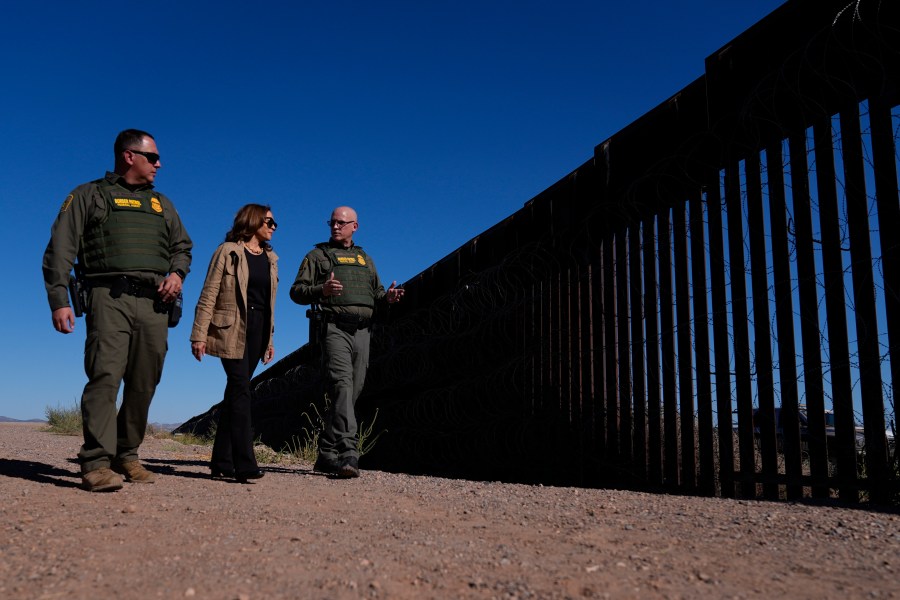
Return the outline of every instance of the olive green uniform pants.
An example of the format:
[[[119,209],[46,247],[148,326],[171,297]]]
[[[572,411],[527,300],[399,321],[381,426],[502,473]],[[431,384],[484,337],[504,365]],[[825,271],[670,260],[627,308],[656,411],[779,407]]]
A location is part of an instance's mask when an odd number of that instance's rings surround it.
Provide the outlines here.
[[[349,333],[333,323],[328,323],[324,338],[323,351],[323,361],[326,392],[330,401],[330,406],[326,412],[324,429],[319,439],[319,454],[327,459],[358,457],[357,442],[358,427],[355,412],[355,403],[362,391],[366,375],[369,359],[370,330],[368,328]]]
[[[144,438],[150,404],[161,375],[167,349],[168,315],[154,311],[154,300],[123,294],[117,298],[111,298],[109,288],[97,287],[91,290],[87,322],[87,338],[85,344],[85,370],[88,380],[83,392],[81,404],[83,423],[84,444],[78,454],[83,473],[111,465],[111,461],[126,462],[139,459],[137,451]],[[122,404],[117,413],[116,402],[120,386],[124,382]]]

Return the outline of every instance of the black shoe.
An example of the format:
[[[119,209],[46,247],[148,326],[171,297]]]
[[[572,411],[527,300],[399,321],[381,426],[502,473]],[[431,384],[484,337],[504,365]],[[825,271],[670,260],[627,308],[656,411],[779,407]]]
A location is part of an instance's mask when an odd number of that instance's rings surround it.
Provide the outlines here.
[[[211,477],[214,479],[230,478],[234,477],[234,471],[229,469],[230,470],[222,470],[212,467],[211,468]]]
[[[329,474],[337,474],[340,468],[339,460],[319,455],[313,467],[313,470],[319,472]]]
[[[264,475],[264,471],[257,469],[252,471],[240,472],[236,472],[234,476],[237,481],[241,483],[248,483],[248,480],[255,479],[261,479]]]
[[[359,477],[360,473],[358,466],[358,460],[356,456],[351,456],[342,459],[340,465],[337,475],[341,478],[354,478]]]

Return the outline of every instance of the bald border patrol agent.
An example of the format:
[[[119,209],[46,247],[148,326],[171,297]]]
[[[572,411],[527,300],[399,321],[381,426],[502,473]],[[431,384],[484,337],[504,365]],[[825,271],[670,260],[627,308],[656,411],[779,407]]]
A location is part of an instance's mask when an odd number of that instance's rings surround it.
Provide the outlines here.
[[[360,246],[355,245],[352,238],[359,226],[356,212],[349,206],[335,208],[330,220],[326,222],[332,232],[329,241],[318,244],[304,258],[289,294],[295,303],[316,305],[310,316],[321,321],[322,357],[326,393],[330,402],[324,418],[324,428],[319,438],[318,457],[313,469],[343,478],[359,477],[357,441],[358,435],[355,404],[362,390],[368,365],[371,320],[377,303],[396,303],[403,297],[405,291],[393,282],[387,292],[381,283],[373,261]]]
[[[64,201],[51,230],[51,236],[43,258],[43,274],[54,328],[65,335],[74,331],[76,314],[85,313],[87,329],[83,363],[88,380],[81,399],[84,443],[79,452],[83,489],[96,492],[121,490],[124,481],[152,484],[156,476],[141,465],[137,454],[145,433],[150,403],[162,373],[169,325],[177,324],[183,282],[190,269],[192,243],[170,199],[153,189],[155,175],[162,166],[154,137],[145,131],[131,129],[120,132],[114,144],[115,168],[104,177],[77,187]],[[73,292],[74,311],[68,296],[73,265],[78,275],[80,292]],[[123,382],[122,405],[116,412],[117,395]]]

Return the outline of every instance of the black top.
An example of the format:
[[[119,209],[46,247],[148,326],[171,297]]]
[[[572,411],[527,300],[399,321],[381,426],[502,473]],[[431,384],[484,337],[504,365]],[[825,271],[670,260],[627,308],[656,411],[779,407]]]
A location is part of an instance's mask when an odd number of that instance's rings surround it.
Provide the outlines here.
[[[245,254],[247,261],[249,275],[247,293],[248,306],[257,308],[267,310],[270,304],[271,286],[269,261],[265,251],[258,255],[255,255],[245,248]]]

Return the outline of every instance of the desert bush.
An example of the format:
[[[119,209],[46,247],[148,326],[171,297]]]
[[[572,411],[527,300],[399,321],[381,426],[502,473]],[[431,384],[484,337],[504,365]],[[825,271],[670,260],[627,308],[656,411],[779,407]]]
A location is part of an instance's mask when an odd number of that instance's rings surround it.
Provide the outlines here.
[[[79,406],[77,403],[71,407],[46,407],[45,414],[48,424],[46,430],[50,432],[65,435],[82,435],[82,414]]]
[[[262,464],[282,464],[286,462],[285,460],[286,456],[282,453],[276,451],[257,440],[253,447],[254,453],[257,463]]]
[[[283,446],[282,453],[292,457],[298,461],[311,462],[315,462],[318,453],[317,449],[318,435],[317,431],[311,435],[304,433],[304,438],[302,439],[298,436],[292,436],[291,440]]]
[[[178,433],[163,430],[153,425],[148,425],[146,433],[146,437],[152,437],[156,439],[167,440],[171,440],[179,443],[185,445],[210,446],[214,443],[217,424],[213,423],[207,432],[201,435],[194,432]]]
[[[301,417],[308,423],[301,428],[301,436],[292,436],[291,441],[285,444],[281,452],[299,460],[310,462],[315,462],[318,456],[318,442],[320,434],[325,425],[322,413],[327,412],[329,400],[326,396],[324,409],[321,411],[315,403],[311,403],[308,411],[302,412]],[[360,457],[372,450],[379,437],[388,430],[384,430],[374,433],[374,427],[378,412],[377,408],[371,422],[367,425],[363,422],[359,423],[357,447]]]
[[[378,409],[376,409],[371,422],[367,427],[363,422],[359,422],[359,433],[357,445],[357,449],[361,457],[372,450],[379,437],[383,434],[387,432],[387,430],[382,430],[373,436],[374,425],[378,414]]]
[[[318,441],[320,433],[324,428],[325,423],[322,414],[318,407],[315,403],[310,403],[310,409],[301,414],[301,418],[305,420],[307,424],[301,428],[301,436],[292,436],[291,441],[286,445],[283,451],[301,460],[313,462],[317,459],[318,453]],[[325,405],[325,409],[327,412],[328,401],[326,396]]]

